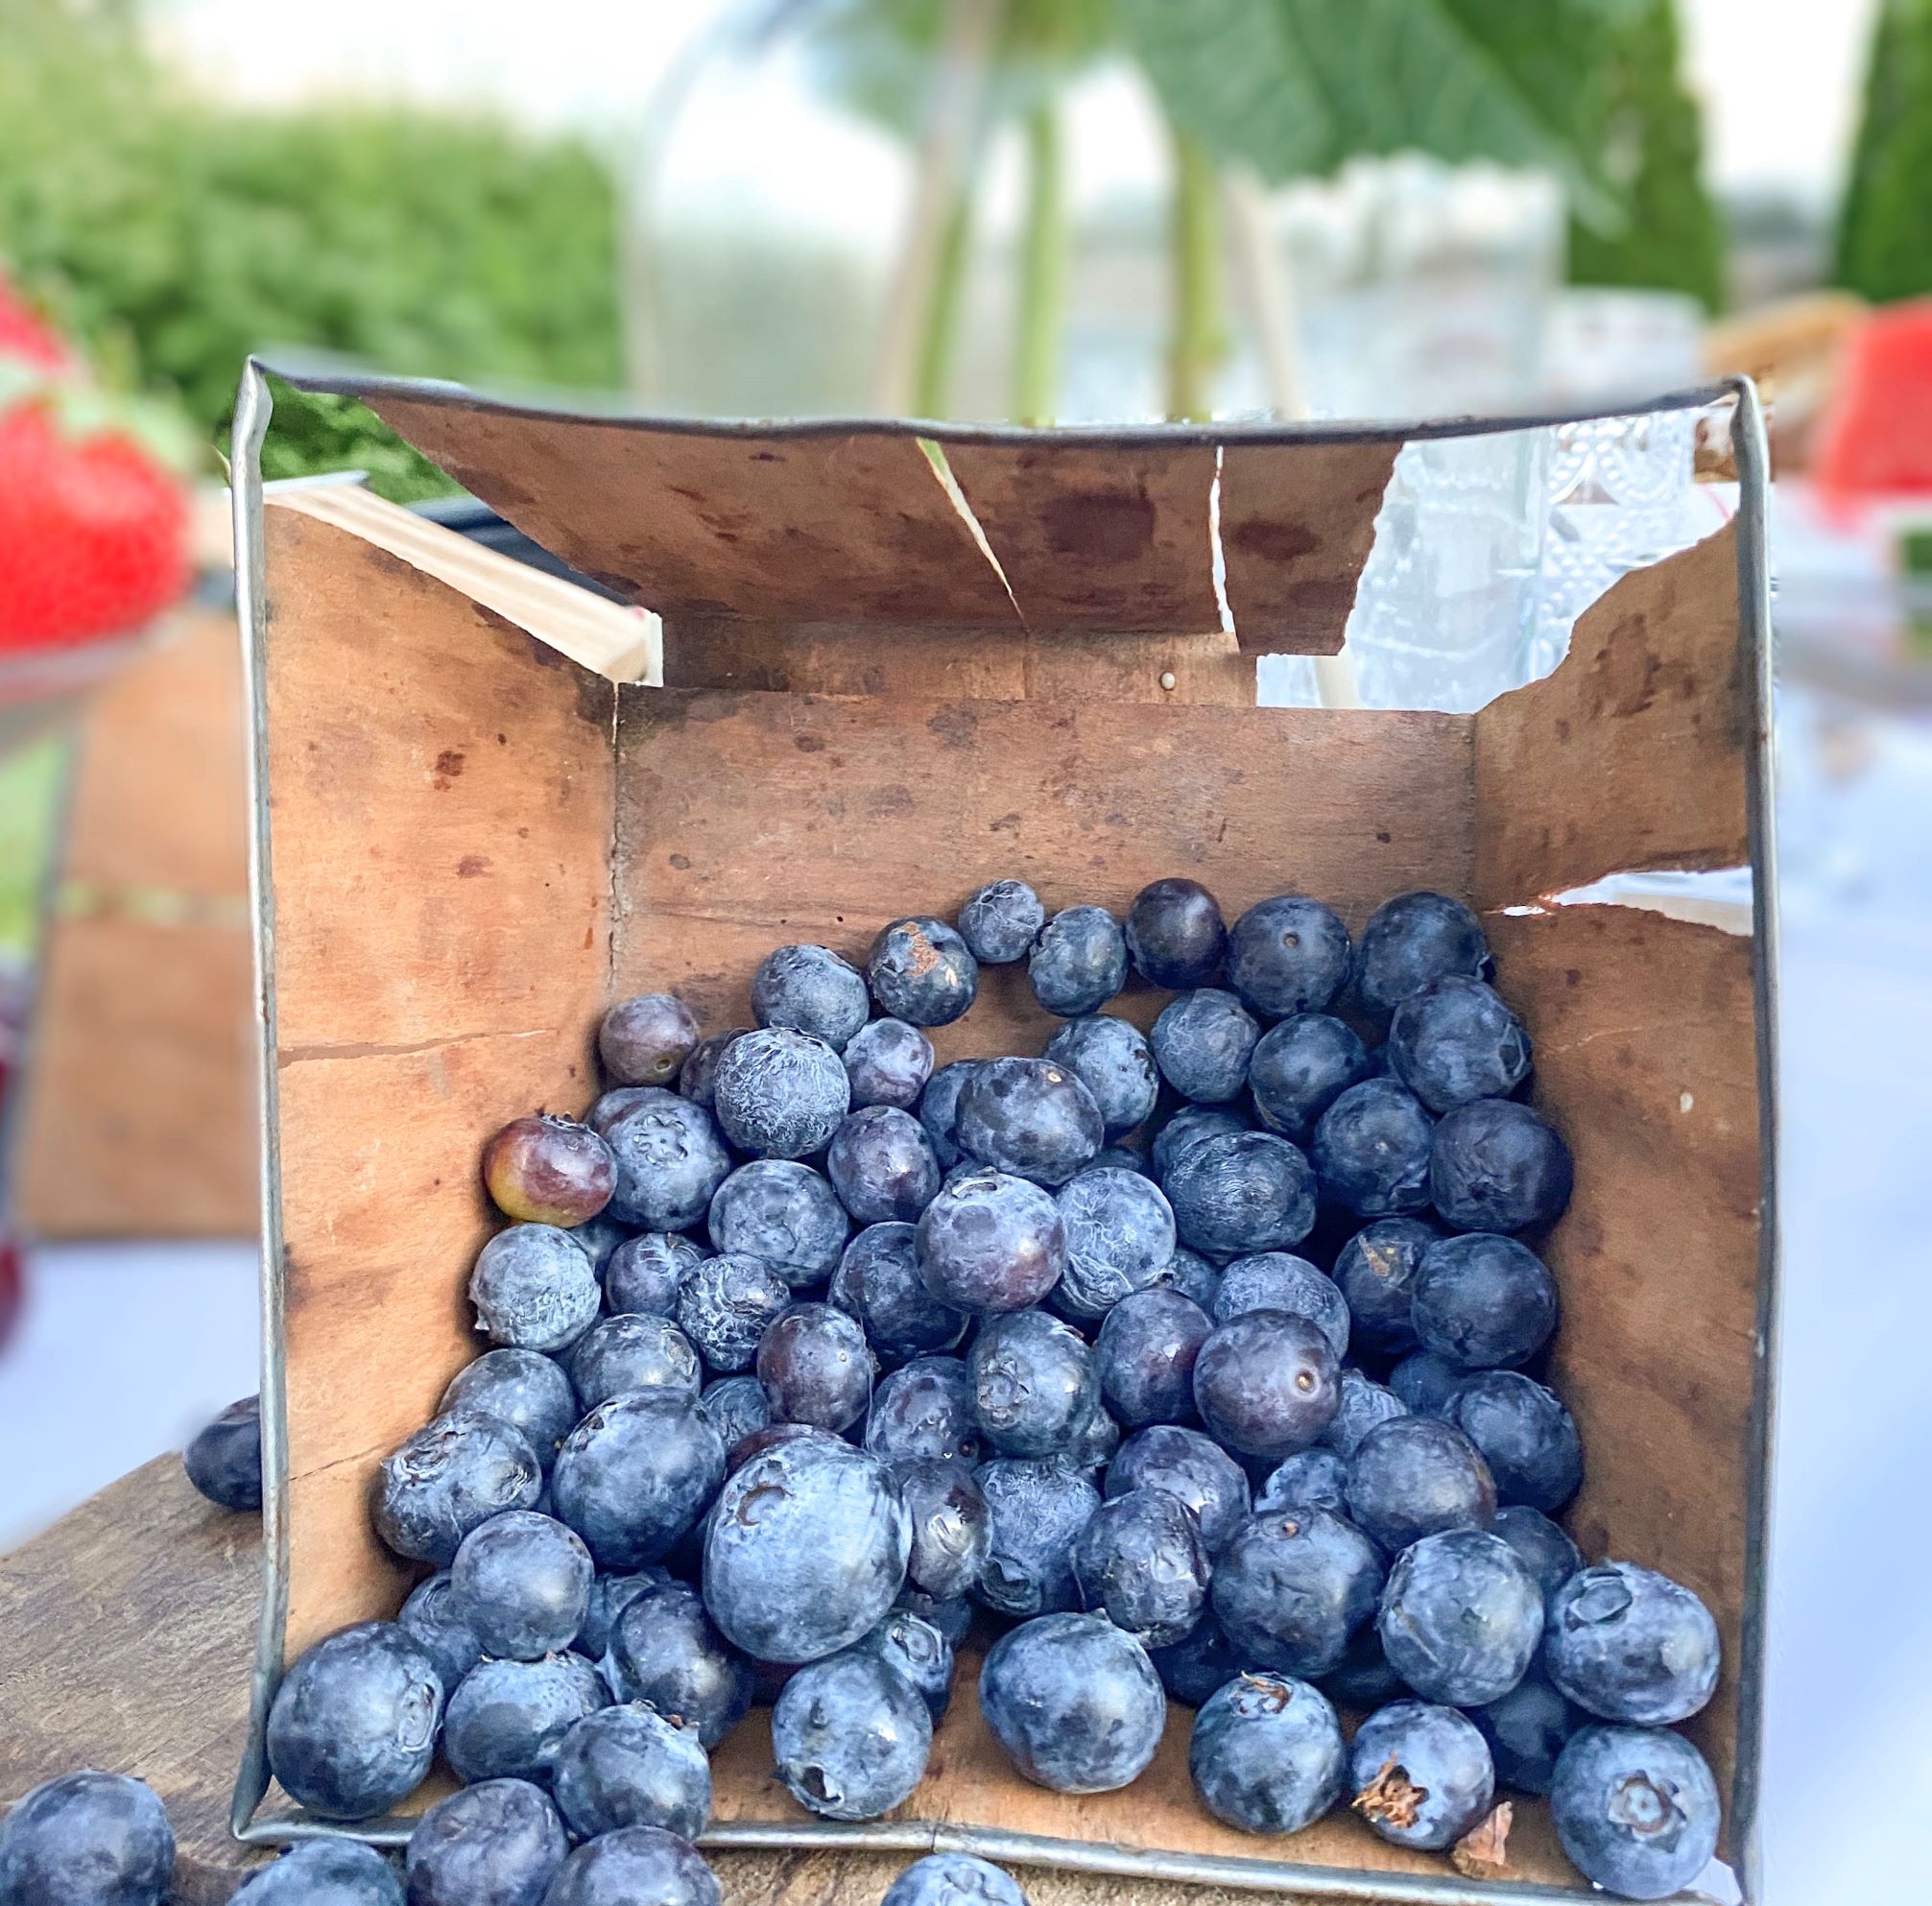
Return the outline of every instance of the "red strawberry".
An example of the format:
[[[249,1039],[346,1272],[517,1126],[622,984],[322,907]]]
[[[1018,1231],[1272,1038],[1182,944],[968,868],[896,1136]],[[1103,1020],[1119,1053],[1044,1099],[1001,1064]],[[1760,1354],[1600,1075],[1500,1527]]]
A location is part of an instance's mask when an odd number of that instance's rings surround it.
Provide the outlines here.
[[[11,358],[48,372],[60,372],[73,369],[73,359],[64,342],[29,308],[4,277],[0,275],[0,359]]]

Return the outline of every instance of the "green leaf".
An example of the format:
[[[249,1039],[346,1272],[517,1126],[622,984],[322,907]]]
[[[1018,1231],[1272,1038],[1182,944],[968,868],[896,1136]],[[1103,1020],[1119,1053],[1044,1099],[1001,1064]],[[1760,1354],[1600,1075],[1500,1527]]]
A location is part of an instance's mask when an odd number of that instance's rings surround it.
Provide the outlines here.
[[[1351,156],[1417,150],[1452,163],[1474,159],[1552,170],[1562,179],[1579,214],[1594,223],[1615,223],[1621,206],[1603,166],[1604,106],[1599,62],[1610,33],[1627,19],[1633,0],[1119,0],[1123,27],[1171,118],[1224,163],[1246,163],[1271,183],[1331,173]]]

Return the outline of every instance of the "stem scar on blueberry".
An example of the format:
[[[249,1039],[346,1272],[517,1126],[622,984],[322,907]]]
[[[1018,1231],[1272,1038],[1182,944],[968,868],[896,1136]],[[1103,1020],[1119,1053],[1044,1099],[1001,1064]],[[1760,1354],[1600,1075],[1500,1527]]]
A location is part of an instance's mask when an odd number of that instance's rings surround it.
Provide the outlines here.
[[[775,1484],[761,1484],[748,1490],[737,1507],[736,1517],[741,1526],[753,1527],[757,1525],[758,1516],[752,1512],[767,1500],[785,1500],[789,1492],[781,1486]]]
[[[1393,1755],[1381,1767],[1374,1777],[1354,1799],[1353,1806],[1368,1819],[1381,1821],[1398,1828],[1409,1828],[1417,1824],[1421,1805],[1429,1798],[1429,1790],[1412,1781],[1407,1771]]]
[[[1506,1800],[1499,1803],[1450,1849],[1450,1861],[1460,1874],[1476,1879],[1503,1878],[1509,1870],[1507,1846],[1514,1820],[1514,1803]]]

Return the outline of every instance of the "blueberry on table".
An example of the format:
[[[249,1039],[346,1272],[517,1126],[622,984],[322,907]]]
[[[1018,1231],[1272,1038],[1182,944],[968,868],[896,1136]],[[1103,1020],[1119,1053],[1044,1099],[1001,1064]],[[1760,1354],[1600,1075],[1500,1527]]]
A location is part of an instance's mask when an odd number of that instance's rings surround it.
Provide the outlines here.
[[[1140,1644],[1100,1616],[1060,1612],[1023,1623],[994,1643],[984,1661],[979,1687],[980,1708],[995,1739],[1021,1775],[1061,1794],[1112,1792],[1133,1782],[1154,1758],[1164,1727],[1167,1703],[1158,1678]]]
[[[1194,1512],[1210,1558],[1219,1555],[1250,1513],[1251,1486],[1240,1465],[1209,1437],[1195,1428],[1154,1424],[1127,1438],[1107,1470],[1105,1491],[1110,1498],[1143,1487],[1157,1488],[1175,1495]]]
[[[439,1415],[465,1408],[494,1417],[521,1434],[546,1471],[561,1441],[582,1415],[571,1381],[560,1362],[540,1352],[513,1347],[492,1349],[459,1370],[446,1388],[439,1405]]]
[[[583,1625],[574,1645],[577,1651],[594,1661],[602,1661],[617,1621],[631,1603],[653,1587],[672,1579],[664,1569],[656,1566],[634,1574],[601,1573],[595,1578]]]
[[[1413,1415],[1391,1419],[1366,1434],[1348,1460],[1348,1497],[1349,1517],[1392,1554],[1425,1537],[1458,1529],[1489,1530],[1496,1510],[1494,1484],[1484,1460],[1464,1432],[1438,1418]]]
[[[1524,1679],[1543,1634],[1544,1608],[1539,1585],[1506,1541],[1482,1530],[1459,1529],[1422,1537],[1396,1556],[1383,1592],[1377,1629],[1392,1667],[1423,1699],[1471,1707],[1500,1699]]]
[[[775,1421],[809,1424],[835,1432],[845,1430],[865,1416],[871,1395],[874,1360],[859,1323],[843,1311],[823,1303],[795,1303],[767,1327],[756,1353],[756,1371]]]
[[[1051,1186],[1062,1184],[1088,1163],[1103,1142],[1105,1121],[1092,1095],[1075,1072],[1043,1059],[1008,1058],[980,1062],[961,1089],[956,1125],[957,1142],[964,1153],[982,1164]]]
[[[542,1225],[514,1225],[491,1237],[478,1253],[467,1287],[479,1329],[498,1345],[551,1352],[571,1344],[596,1319],[602,1307],[602,1292],[593,1266],[563,1230]]]
[[[722,1894],[714,1873],[703,1857],[684,1840],[654,1826],[629,1826],[589,1841],[576,1848],[563,1863],[543,1900],[543,1906],[722,1906]]]
[[[867,1450],[893,1464],[924,1459],[961,1460],[975,1465],[987,1451],[973,1413],[973,1380],[967,1365],[956,1356],[919,1356],[886,1377],[875,1389],[863,1441]]]
[[[721,1374],[751,1369],[765,1329],[792,1301],[791,1290],[778,1273],[762,1258],[743,1251],[728,1251],[702,1260],[686,1277],[678,1294],[675,1315],[678,1325],[698,1350],[706,1368]]]
[[[991,1512],[970,1464],[956,1458],[915,1458],[895,1465],[895,1473],[911,1525],[912,1537],[906,1578],[912,1588],[941,1601],[956,1601],[969,1593],[982,1578],[991,1546]]]
[[[543,1487],[541,1465],[525,1438],[508,1422],[467,1408],[458,1408],[436,1418],[381,1463],[373,1518],[378,1535],[395,1554],[447,1568],[463,1537],[486,1519],[508,1510],[533,1508]]]
[[[596,1667],[581,1655],[569,1651],[532,1661],[487,1658],[451,1694],[444,1717],[441,1748],[450,1767],[465,1784],[503,1778],[545,1782],[557,1748],[572,1725],[609,1703],[608,1691]]]
[[[614,1160],[604,1139],[587,1125],[541,1113],[514,1120],[494,1134],[484,1148],[482,1165],[485,1185],[498,1208],[513,1221],[570,1227],[595,1218],[609,1202],[616,1180]]]
[[[746,1034],[728,1047],[719,1061],[714,1084],[714,1111],[719,1124],[732,1144],[754,1156],[798,1159],[823,1148],[849,1108],[849,1084],[841,1057],[829,1044],[811,1035],[781,1028],[768,1028]]]
[[[1304,1239],[1314,1225],[1317,1179],[1305,1156],[1293,1143],[1270,1133],[1249,1131],[1207,1137],[1181,1149],[1161,1181],[1173,1211],[1180,1240],[1206,1256],[1224,1260],[1268,1251],[1291,1250]]]
[[[908,1683],[921,1698],[935,1726],[942,1719],[950,1704],[955,1666],[953,1646],[945,1634],[933,1623],[896,1605],[879,1624],[854,1644],[854,1652],[872,1655]]]
[[[567,1855],[570,1844],[557,1808],[541,1787],[522,1777],[485,1780],[449,1796],[425,1812],[413,1832],[405,1855],[410,1906],[541,1906],[547,1888]]]
[[[1158,1075],[1153,1052],[1139,1030],[1124,1019],[1101,1013],[1067,1019],[1048,1041],[1042,1057],[1076,1075],[1087,1088],[1102,1112],[1104,1135],[1110,1141],[1141,1125],[1154,1111],[1158,1090]]]
[[[1441,1417],[1469,1372],[1426,1350],[1417,1349],[1401,1359],[1390,1372],[1389,1386],[1416,1416]]]
[[[1103,1320],[1093,1350],[1094,1366],[1102,1395],[1117,1419],[1131,1430],[1154,1423],[1182,1423],[1195,1419],[1192,1375],[1199,1349],[1213,1326],[1205,1310],[1177,1290],[1159,1287],[1132,1292],[1111,1307]]]
[[[1371,1012],[1385,1017],[1420,988],[1443,976],[1457,975],[1487,980],[1493,966],[1481,922],[1465,904],[1441,893],[1419,891],[1395,896],[1372,912],[1363,929],[1354,959],[1353,981],[1357,999]]]
[[[720,1183],[709,1205],[708,1226],[711,1242],[719,1252],[748,1253],[762,1260],[795,1291],[822,1287],[836,1269],[852,1228],[850,1220],[828,1178],[810,1167],[790,1159],[758,1158],[735,1169]]]
[[[1046,917],[1043,906],[1030,885],[1015,879],[998,879],[976,890],[960,908],[957,931],[975,959],[982,964],[1010,964],[1023,957]]]
[[[725,1452],[720,1436],[690,1394],[657,1391],[620,1394],[591,1408],[561,1444],[550,1482],[556,1515],[582,1537],[600,1565],[608,1568],[633,1568],[657,1561],[694,1527],[725,1476]]]
[[[1344,1659],[1349,1639],[1374,1615],[1384,1577],[1383,1559],[1373,1543],[1343,1516],[1301,1503],[1249,1517],[1216,1560],[1211,1592],[1215,1616],[1242,1665],[1314,1679],[1334,1670]]]
[[[1350,1312],[1353,1338],[1365,1348],[1388,1355],[1401,1355],[1417,1346],[1411,1315],[1414,1280],[1424,1251],[1443,1235],[1436,1226],[1417,1218],[1395,1217],[1373,1220],[1347,1241],[1336,1257],[1333,1275]]]
[[[778,1776],[800,1805],[823,1817],[847,1822],[876,1819],[906,1799],[923,1775],[932,1744],[932,1724],[925,1703],[910,1682],[871,1653],[854,1648],[803,1667],[787,1682],[773,1708],[772,1743]]]
[[[917,1228],[916,1260],[920,1279],[936,1302],[977,1316],[1022,1309],[1039,1302],[1057,1283],[1066,1263],[1066,1231],[1054,1198],[1025,1178],[985,1168],[957,1175],[940,1190],[921,1216]]]
[[[932,1143],[916,1116],[898,1108],[873,1106],[847,1114],[832,1135],[826,1160],[827,1174],[846,1210],[861,1225],[915,1221],[939,1189],[942,1174]]]
[[[1555,1129],[1533,1108],[1515,1101],[1490,1099],[1460,1107],[1440,1120],[1434,1135],[1429,1177],[1430,1195],[1443,1222],[1460,1230],[1511,1233],[1550,1225],[1566,1209],[1573,1186],[1573,1164],[1568,1148]]]
[[[973,1592],[977,1600],[999,1612],[1016,1617],[1073,1609],[1079,1604],[1073,1569],[1073,1545],[1103,1499],[1085,1476],[1056,1461],[1000,1458],[983,1465],[976,1477],[990,1515],[990,1542],[981,1578]]]
[[[1433,980],[1402,1001],[1395,1009],[1389,1033],[1388,1053],[1393,1071],[1432,1111],[1440,1114],[1479,1098],[1507,1097],[1528,1076],[1532,1061],[1532,1044],[1519,1019],[1489,985],[1478,979],[1453,974]]]
[[[0,1822],[0,1898],[26,1906],[159,1906],[169,1892],[176,1862],[176,1842],[162,1803],[145,1784],[129,1776],[87,1770],[58,1776],[29,1791]]]
[[[1324,1510],[1346,1517],[1348,1512],[1346,1490],[1347,1462],[1333,1447],[1318,1446],[1285,1457],[1269,1474],[1253,1497],[1253,1511],[1257,1515],[1294,1506]]]
[[[1350,945],[1346,927],[1332,911],[1314,899],[1290,895],[1262,900],[1240,917],[1229,935],[1226,965],[1228,984],[1253,1013],[1270,1019],[1324,1011],[1341,988],[1349,968]]]
[[[695,1398],[702,1384],[702,1371],[698,1354],[691,1343],[669,1318],[649,1314],[625,1314],[600,1319],[565,1353],[565,1367],[584,1412],[624,1392],[653,1390]]]
[[[573,1834],[586,1840],[629,1826],[655,1826],[687,1841],[695,1840],[709,1822],[712,1787],[708,1759],[696,1730],[638,1702],[607,1706],[576,1723],[562,1738],[551,1762],[550,1778],[556,1804]]]
[[[1499,1502],[1550,1513],[1567,1503],[1581,1486],[1585,1469],[1580,1439],[1570,1413],[1554,1392],[1515,1370],[1485,1370],[1470,1375],[1444,1410],[1445,1419],[1464,1430],[1483,1455],[1495,1481]]]
[[[1343,1792],[1348,1762],[1339,1720],[1329,1700],[1306,1681],[1290,1676],[1246,1671],[1229,1680],[1200,1706],[1189,1742],[1189,1769],[1196,1791],[1210,1813],[1228,1824],[1252,1833],[1279,1834],[1298,1832],[1326,1813]]]
[[[1134,1171],[1093,1166],[1077,1173],[1061,1188],[1056,1200],[1065,1232],[1067,1260],[1052,1302],[1066,1315],[1088,1320],[1101,1319],[1122,1298],[1152,1286],[1171,1261],[1176,1244],[1175,1215],[1165,1196],[1153,1180]]]
[[[1055,915],[1040,927],[1028,953],[1028,976],[1038,1003],[1050,1013],[1068,1018],[1093,1013],[1121,990],[1128,973],[1128,949],[1120,924],[1104,907],[1081,904]]]
[[[1428,1248],[1417,1271],[1412,1291],[1412,1323],[1422,1347],[1465,1370],[1513,1367],[1531,1359],[1555,1334],[1559,1319],[1559,1297],[1554,1278],[1537,1255],[1514,1237],[1478,1231],[1443,1239]]]
[[[1565,1582],[1585,1566],[1580,1550],[1566,1532],[1537,1509],[1512,1504],[1498,1509],[1491,1531],[1510,1544],[1537,1580],[1544,1595],[1546,1609]]]
[[[631,997],[609,1008],[601,1023],[598,1037],[599,1053],[607,1075],[619,1085],[662,1086],[673,1083],[700,1038],[701,1030],[690,1009],[672,994],[652,993]]]
[[[1610,1893],[1632,1899],[1662,1899],[1692,1884],[1715,1854],[1722,1813],[1715,1780],[1698,1750],[1679,1733],[1646,1728],[1591,1726],[1573,1736],[1558,1758],[1550,1789],[1551,1813],[1563,1849],[1585,1877]]]
[[[964,939],[943,921],[928,917],[908,917],[888,924],[876,936],[868,958],[867,972],[872,994],[886,1014],[922,1028],[945,1025],[963,1016],[972,1005],[978,987],[978,965]]]
[[[1215,1322],[1224,1322],[1246,1312],[1264,1309],[1281,1311],[1306,1318],[1320,1327],[1340,1360],[1348,1352],[1351,1321],[1344,1297],[1333,1279],[1306,1259],[1285,1251],[1270,1251],[1236,1259],[1223,1269],[1210,1311]]]
[[[990,1444],[1003,1456],[1042,1457],[1059,1452],[1097,1399],[1098,1386],[1088,1345],[1070,1325],[1040,1310],[1030,1309],[989,1318],[974,1340],[968,1362],[974,1387],[974,1417]]]
[[[813,1035],[840,1053],[870,1018],[871,1003],[865,979],[846,959],[823,945],[794,944],[778,947],[761,962],[751,982],[750,996],[754,1016],[761,1027],[786,1028]]]
[[[616,1166],[617,1183],[608,1209],[620,1221],[646,1231],[681,1231],[701,1223],[718,1187],[732,1169],[732,1160],[711,1113],[690,1100],[656,1088],[610,1122],[605,1133]]]
[[[181,1458],[189,1482],[204,1498],[230,1512],[252,1512],[261,1509],[262,1488],[259,1396],[251,1396],[229,1405],[192,1439]]]
[[[1308,1013],[1282,1019],[1262,1034],[1250,1058],[1248,1079],[1257,1112],[1265,1125],[1299,1143],[1305,1142],[1319,1117],[1342,1091],[1370,1075],[1369,1058],[1360,1036],[1344,1021],[1324,1013]]]
[[[751,1028],[736,1027],[707,1036],[693,1047],[680,1067],[677,1082],[677,1089],[680,1095],[708,1110],[715,1105],[715,1080],[717,1067],[727,1047]]]
[[[1142,889],[1129,908],[1124,926],[1125,941],[1133,967],[1155,987],[1177,991],[1210,986],[1220,975],[1228,937],[1218,903],[1205,888],[1191,879],[1172,877],[1158,880]]]
[[[960,1060],[935,1070],[919,1097],[917,1114],[931,1139],[942,1170],[949,1171],[961,1161],[962,1154],[956,1133],[960,1094],[982,1061]]]
[[[604,1271],[605,1302],[609,1312],[674,1316],[678,1292],[688,1274],[706,1254],[700,1245],[679,1233],[644,1232],[628,1238],[611,1255]]]
[[[884,1359],[915,1358],[954,1348],[965,1335],[969,1321],[965,1313],[936,1299],[918,1273],[917,1230],[912,1224],[889,1223],[866,1227],[847,1247],[832,1279],[828,1300],[858,1321],[874,1348]]]
[[[1205,1106],[1182,1105],[1169,1117],[1153,1138],[1149,1151],[1155,1178],[1165,1186],[1169,1175],[1181,1153],[1202,1140],[1254,1130],[1254,1122],[1243,1111],[1231,1106]]]
[[[1379,1837],[1398,1846],[1436,1851],[1452,1846],[1485,1816],[1493,1799],[1494,1777],[1489,1748],[1474,1724],[1452,1707],[1405,1699],[1379,1709],[1365,1721],[1351,1743],[1349,1772],[1354,1808]]]
[[[1659,1727],[1687,1719],[1706,1705],[1715,1688],[1720,1661],[1719,1632],[1708,1609],[1695,1592],[1655,1570],[1613,1561],[1584,1569],[1565,1583],[1551,1601],[1544,1661],[1553,1681],[1570,1699],[1601,1719]]]
[[[231,1895],[230,1906],[405,1906],[404,1886],[390,1862],[374,1848],[353,1841],[317,1840],[298,1844],[257,1870]],[[496,1906],[503,1896],[483,1890],[465,1896],[482,1906]],[[424,1894],[419,1906],[444,1906],[444,1895]],[[522,1897],[511,1894],[514,1906],[522,1906]],[[540,1891],[527,1897],[540,1899]]]
[[[1074,1542],[1072,1561],[1080,1605],[1089,1612],[1100,1613],[1149,1649],[1173,1645],[1193,1631],[1207,1603],[1209,1562],[1194,1513],[1173,1495],[1150,1487],[1103,1500]]]
[[[1318,1120],[1310,1153],[1324,1202],[1340,1205],[1360,1217],[1374,1218],[1425,1209],[1429,1203],[1434,1120],[1414,1094],[1393,1079],[1370,1078],[1344,1090]]]
[[[934,1069],[933,1045],[922,1031],[902,1020],[889,1017],[873,1020],[861,1027],[844,1046],[843,1056],[850,1089],[850,1104],[855,1108],[877,1105],[915,1109]]]
[[[1239,1672],[1240,1663],[1210,1609],[1205,1612],[1189,1633],[1172,1646],[1148,1651],[1169,1699],[1197,1709]]]
[[[1209,1434],[1231,1450],[1273,1462],[1316,1442],[1332,1422],[1340,1402],[1339,1363],[1327,1335],[1306,1318],[1276,1310],[1246,1312],[1217,1325],[1201,1347],[1195,1366],[1194,1390],[1197,1408]]]
[[[396,1621],[422,1647],[430,1658],[445,1690],[452,1689],[476,1666],[484,1652],[481,1637],[465,1622],[453,1598],[450,1572],[445,1570],[425,1579],[408,1595]]]
[[[274,1776],[297,1802],[326,1818],[355,1820],[382,1813],[412,1793],[428,1772],[446,1693],[429,1654],[408,1632],[394,1623],[377,1621],[346,1627],[305,1650],[284,1676],[273,1701],[266,1731],[267,1755]]]
[[[954,1853],[935,1853],[919,1859],[904,1870],[887,1890],[880,1906],[1028,1906],[1028,1896],[1016,1881],[1003,1870],[976,1857]]]
[[[531,1661],[568,1647],[578,1637],[587,1610],[595,1571],[590,1553],[574,1531],[548,1515],[518,1510],[491,1518],[464,1537],[450,1570],[452,1609],[492,1656]]]
[[[1498,1785],[1530,1795],[1544,1796],[1550,1791],[1558,1759],[1565,1743],[1588,1718],[1569,1703],[1534,1665],[1517,1686],[1494,1702],[1470,1709],[1469,1715],[1491,1748]]]
[[[604,1675],[619,1702],[641,1703],[696,1730],[704,1749],[715,1748],[751,1707],[753,1690],[752,1665],[718,1632],[697,1591],[677,1582],[652,1585],[632,1600],[615,1620],[603,1664]]]
[[[1179,994],[1157,1016],[1148,1039],[1161,1076],[1182,1096],[1196,1103],[1227,1103],[1238,1098],[1246,1084],[1251,1059],[1262,1029],[1234,993],[1209,987]]]
[[[1343,1369],[1340,1377],[1341,1400],[1334,1419],[1323,1436],[1324,1444],[1345,1458],[1352,1454],[1365,1436],[1383,1423],[1410,1414],[1408,1407],[1395,1392],[1371,1380],[1358,1369]]]

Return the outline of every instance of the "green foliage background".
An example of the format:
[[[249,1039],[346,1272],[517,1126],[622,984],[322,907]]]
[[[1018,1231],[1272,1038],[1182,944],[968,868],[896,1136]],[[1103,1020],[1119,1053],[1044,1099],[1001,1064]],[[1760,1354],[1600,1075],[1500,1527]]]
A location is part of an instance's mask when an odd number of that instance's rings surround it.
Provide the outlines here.
[[[1932,0],[1885,0],[1876,26],[1868,71],[1864,111],[1840,221],[1834,274],[1837,283],[1880,302],[1932,292]]]

